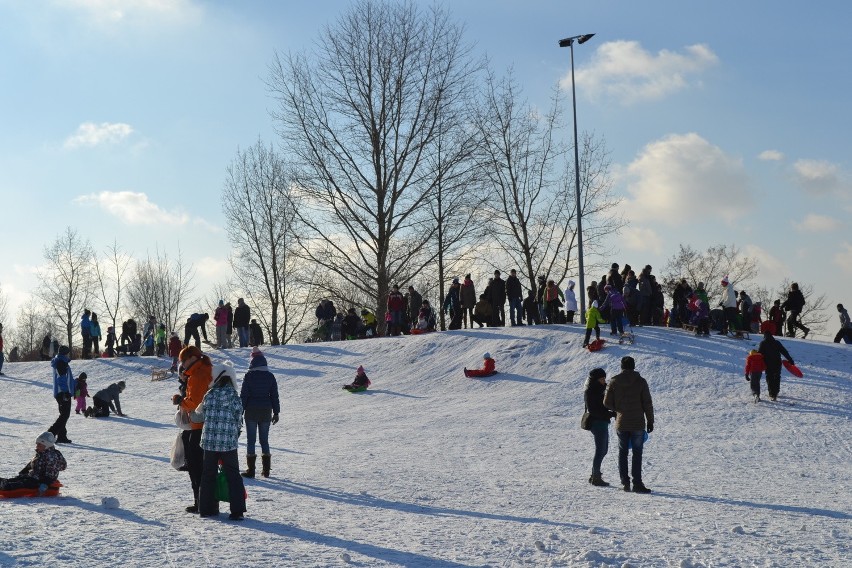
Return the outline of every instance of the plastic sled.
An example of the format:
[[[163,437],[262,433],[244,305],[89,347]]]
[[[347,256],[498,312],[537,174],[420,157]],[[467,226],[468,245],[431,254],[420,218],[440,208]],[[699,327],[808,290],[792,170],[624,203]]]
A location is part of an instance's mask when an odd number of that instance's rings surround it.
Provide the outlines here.
[[[785,368],[793,375],[799,378],[803,377],[802,371],[795,365],[789,361],[785,360],[782,363]]]
[[[362,392],[367,390],[367,387],[365,386],[354,387],[344,386],[343,389],[351,393],[355,393]]]
[[[38,490],[37,488],[19,488],[21,489],[7,490],[0,490],[0,498],[16,498],[39,497]],[[63,485],[58,480],[53,482],[42,496],[45,497],[51,497],[59,495],[59,490]]]
[[[603,339],[597,339],[590,342],[587,348],[590,352],[595,352],[600,350],[603,348],[606,341]]]
[[[483,373],[478,370],[465,370],[464,373],[466,377],[471,378],[491,377],[499,373],[496,370],[489,373]]]

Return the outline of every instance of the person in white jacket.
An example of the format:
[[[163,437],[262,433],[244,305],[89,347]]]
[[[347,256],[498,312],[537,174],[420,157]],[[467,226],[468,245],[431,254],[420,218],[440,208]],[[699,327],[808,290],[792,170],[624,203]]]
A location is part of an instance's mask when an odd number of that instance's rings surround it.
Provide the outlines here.
[[[575,284],[574,280],[569,280],[568,283],[567,288],[564,294],[565,298],[565,305],[566,319],[567,323],[574,323],[574,316],[578,309],[576,297],[574,290]]]
[[[722,297],[719,306],[723,307],[724,315],[722,329],[717,334],[724,335],[730,330],[734,330],[738,329],[737,320],[737,294],[734,288],[734,283],[729,281],[728,276],[724,276],[721,281],[722,291]]]

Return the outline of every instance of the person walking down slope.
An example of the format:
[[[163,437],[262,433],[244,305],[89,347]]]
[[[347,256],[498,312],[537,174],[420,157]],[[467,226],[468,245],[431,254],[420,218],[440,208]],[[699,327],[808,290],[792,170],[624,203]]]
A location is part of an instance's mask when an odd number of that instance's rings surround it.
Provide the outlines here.
[[[261,351],[255,347],[252,351],[250,364],[241,386],[240,397],[244,410],[244,418],[246,429],[246,450],[247,470],[241,473],[245,477],[254,478],[256,470],[256,441],[258,434],[262,452],[262,477],[269,477],[271,468],[271,453],[269,443],[269,433],[271,425],[277,424],[279,420],[280,408],[279,396],[276,378],[268,368],[267,361]]]
[[[632,357],[626,356],[621,359],[621,373],[613,377],[606,389],[604,397],[604,406],[616,413],[616,426],[619,449],[619,471],[624,491],[631,491],[631,478],[628,474],[628,453],[632,450],[631,474],[633,483],[632,490],[637,493],[648,493],[652,492],[644,484],[642,478],[642,466],[643,448],[646,432],[651,433],[654,428],[654,414],[651,396],[647,381],[635,370],[635,362]]]
[[[839,315],[841,327],[834,339],[834,343],[840,343],[841,339],[847,344],[852,343],[852,322],[850,322],[850,317],[847,311],[842,304],[837,304],[837,308]],[[0,329],[2,329],[1,325]]]
[[[76,383],[70,365],[70,349],[66,346],[61,346],[51,362],[53,373],[53,394],[58,406],[59,415],[53,425],[47,430],[56,436],[56,443],[73,443],[67,436],[66,424],[70,415],[72,397],[76,390]]]
[[[601,465],[604,458],[608,452],[610,419],[617,415],[605,407],[603,403],[606,386],[606,371],[601,368],[595,368],[590,373],[585,386],[584,398],[587,411],[590,415],[590,431],[593,436],[595,444],[595,452],[592,464],[592,473],[589,481],[592,485],[605,487],[611,485],[602,479]]]
[[[759,352],[763,357],[766,370],[766,376],[767,388],[771,401],[776,401],[780,392],[780,388],[782,361],[782,356],[792,364],[794,364],[793,360],[786,348],[777,340],[774,337],[770,331],[766,330],[764,333],[764,338],[760,343],[758,347]]]

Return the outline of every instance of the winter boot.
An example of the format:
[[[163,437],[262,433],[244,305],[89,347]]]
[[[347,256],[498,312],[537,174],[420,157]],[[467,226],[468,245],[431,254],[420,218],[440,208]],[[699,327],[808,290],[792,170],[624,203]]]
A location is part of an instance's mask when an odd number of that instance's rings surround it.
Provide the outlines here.
[[[633,487],[633,492],[636,493],[651,493],[651,490],[645,486],[642,482],[634,482]]]
[[[247,478],[255,478],[256,458],[256,454],[247,454],[246,457],[248,469],[240,474]]]
[[[601,487],[606,487],[610,485],[609,483],[605,482],[602,478],[601,474],[593,474],[590,479],[590,483],[594,486]]]
[[[271,463],[271,454],[262,454],[262,476],[266,478],[270,477]]]

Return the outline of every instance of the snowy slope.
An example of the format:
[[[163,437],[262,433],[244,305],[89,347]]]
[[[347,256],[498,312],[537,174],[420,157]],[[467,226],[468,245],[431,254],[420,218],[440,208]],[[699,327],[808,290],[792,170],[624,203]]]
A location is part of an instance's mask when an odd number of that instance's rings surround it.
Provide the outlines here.
[[[121,378],[129,383],[121,402],[129,417],[94,420],[72,415],[68,433],[74,444],[60,447],[69,462],[61,497],[0,501],[0,566],[100,566],[119,562],[129,566],[577,566],[848,566],[852,553],[852,449],[852,348],[800,340],[783,341],[806,375],[801,380],[784,373],[780,402],[753,404],[742,371],[746,351],[758,341],[694,337],[679,330],[640,328],[635,346],[610,345],[597,354],[580,349],[583,330],[579,325],[449,331],[421,336],[265,348],[282,396],[282,421],[272,429],[273,478],[248,481],[248,514],[244,523],[199,518],[182,511],[192,501],[188,476],[169,467],[168,452],[177,431],[173,424],[175,381],[150,382],[151,358],[72,362],[74,373],[88,372],[91,393]],[[611,377],[627,352],[650,383],[658,419],[645,451],[645,482],[654,492],[645,496],[588,485],[593,446],[591,435],[579,429],[584,379],[592,367],[603,366]],[[56,419],[47,362],[4,365],[0,414],[0,475],[13,476],[33,454],[35,437]],[[495,357],[500,375],[486,379],[464,379],[461,368],[479,366],[485,350]],[[362,363],[374,384],[369,392],[353,395],[339,389]],[[615,436],[604,464],[604,478],[618,484]],[[227,356],[241,372],[247,367],[248,349],[212,353],[218,361]],[[117,508],[102,502],[117,497]]]

